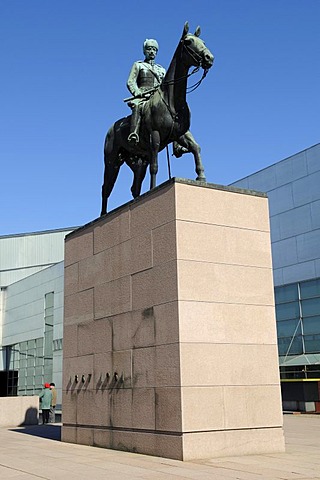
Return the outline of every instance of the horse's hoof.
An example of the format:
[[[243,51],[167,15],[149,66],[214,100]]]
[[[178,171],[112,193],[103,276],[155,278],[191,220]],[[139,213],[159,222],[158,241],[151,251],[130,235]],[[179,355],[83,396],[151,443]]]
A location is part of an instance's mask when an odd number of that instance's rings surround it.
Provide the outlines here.
[[[206,183],[206,177],[204,176],[199,176],[196,178],[196,182],[197,181],[201,182]]]
[[[173,154],[176,158],[180,158],[183,154],[188,153],[188,149],[184,147],[180,146],[176,147],[175,146]]]

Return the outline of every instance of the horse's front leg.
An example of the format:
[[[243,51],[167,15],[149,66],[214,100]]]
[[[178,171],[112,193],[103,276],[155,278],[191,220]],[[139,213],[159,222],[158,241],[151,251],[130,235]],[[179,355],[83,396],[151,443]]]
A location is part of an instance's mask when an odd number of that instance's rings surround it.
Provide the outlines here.
[[[206,180],[200,152],[202,151],[199,145],[195,140],[191,132],[188,131],[178,139],[174,144],[174,155],[179,157],[185,153],[191,152],[193,154],[195,162],[195,168],[197,175],[196,181],[200,181],[205,182]]]
[[[131,188],[131,192],[134,199],[140,195],[142,183],[145,177],[147,168],[147,162],[139,158],[138,162],[138,166],[134,169],[133,168],[134,176],[133,183]]]
[[[160,135],[158,131],[152,131],[150,135],[151,152],[150,169],[150,189],[152,189],[156,187],[156,177],[158,170],[158,155],[160,144]]]

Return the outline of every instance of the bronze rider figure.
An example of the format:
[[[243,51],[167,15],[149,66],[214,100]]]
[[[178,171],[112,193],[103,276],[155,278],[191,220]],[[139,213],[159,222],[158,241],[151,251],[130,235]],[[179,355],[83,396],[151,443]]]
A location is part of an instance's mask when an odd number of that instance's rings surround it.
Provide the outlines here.
[[[155,63],[155,59],[159,49],[157,41],[153,39],[146,39],[143,44],[143,51],[146,58],[142,61],[135,61],[132,67],[127,82],[127,86],[134,99],[130,99],[128,104],[132,111],[130,130],[128,141],[135,146],[139,141],[139,129],[141,118],[141,110],[143,105],[160,85],[166,73],[165,69],[160,65]]]

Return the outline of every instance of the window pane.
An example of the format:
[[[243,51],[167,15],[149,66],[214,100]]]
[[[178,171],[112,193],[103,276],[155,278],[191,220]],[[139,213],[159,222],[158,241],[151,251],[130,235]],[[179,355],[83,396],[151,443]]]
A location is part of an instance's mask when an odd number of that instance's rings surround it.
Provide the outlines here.
[[[27,365],[27,359],[26,357],[22,357],[20,360],[20,369],[25,368]]]
[[[278,337],[292,337],[295,333],[299,335],[300,333],[301,335],[301,324],[297,329],[297,325],[298,325],[300,321],[299,319],[294,319],[296,320],[288,320],[277,323],[277,331]]]
[[[45,321],[45,325],[52,326],[53,326],[54,318],[52,314],[48,315],[47,314],[46,312]]]
[[[28,343],[28,351],[32,350],[31,349],[35,348],[35,340],[29,340]]]
[[[43,365],[44,361],[43,357],[36,357],[35,361],[35,365],[37,366],[41,366]]]
[[[36,353],[36,357],[43,357],[43,347],[39,348],[37,348]]]
[[[302,336],[297,336],[299,337],[295,337],[292,341],[292,337],[283,337],[278,339],[278,347],[279,355],[283,356],[286,355],[298,355],[303,353],[302,340]]]
[[[35,389],[39,389],[41,390],[43,386],[43,376],[36,376],[35,379]]]
[[[275,290],[275,300],[276,304],[287,302],[292,302],[290,301],[298,300],[298,291],[297,284],[293,284],[281,287],[276,287]]]
[[[320,298],[320,279],[316,279],[318,280],[314,280],[306,282],[301,282],[300,285],[300,294],[302,299],[304,299],[319,296]]]
[[[29,367],[33,367],[35,362],[34,361],[34,357],[32,357],[28,356],[27,361],[27,366]]]
[[[304,367],[300,366],[282,366],[281,365],[280,370],[281,379],[292,379],[305,378],[305,374],[302,369]]]
[[[320,351],[320,334],[316,335],[305,335],[304,337],[305,347],[306,353],[319,353]]]
[[[303,328],[304,334],[316,334],[320,333],[320,316],[317,316],[313,317],[303,318]]]
[[[304,299],[301,303],[302,307],[302,315],[303,317],[307,316],[311,316],[320,315],[320,299],[316,298],[313,299],[305,300]]]
[[[46,318],[51,317],[53,317],[54,312],[53,307],[49,307],[51,308],[46,308],[45,311],[45,316]]]
[[[298,302],[290,302],[292,303],[287,303],[276,305],[276,317],[277,321],[280,321],[290,319],[299,318],[299,306]]]
[[[320,376],[320,365],[309,365],[305,368],[307,368],[307,377],[310,378],[319,378]]]
[[[54,292],[50,292],[50,293],[45,294],[45,308],[48,308],[53,307],[54,303]]]
[[[289,355],[298,355],[303,353],[302,337],[300,334],[299,336],[295,336],[290,348],[289,353]]]
[[[45,381],[52,381],[50,380],[52,377],[52,364],[50,365],[46,365],[44,368],[44,377],[48,379],[48,380]]]
[[[284,338],[278,338],[278,352],[280,356],[282,356],[286,355],[286,353],[290,344],[290,338],[286,337],[282,337]]]
[[[42,376],[43,370],[42,366],[36,366],[35,369],[35,375],[38,376]]]

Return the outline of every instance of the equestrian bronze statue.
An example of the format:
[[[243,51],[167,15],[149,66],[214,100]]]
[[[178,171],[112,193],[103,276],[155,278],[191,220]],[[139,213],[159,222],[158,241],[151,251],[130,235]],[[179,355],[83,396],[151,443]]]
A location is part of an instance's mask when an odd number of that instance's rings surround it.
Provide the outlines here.
[[[107,201],[111,193],[118,175],[121,166],[124,162],[132,169],[134,177],[131,191],[134,198],[140,195],[142,183],[145,177],[148,165],[150,169],[150,190],[156,186],[156,175],[158,171],[158,152],[162,150],[169,144],[173,142],[173,153],[178,157],[184,153],[191,152],[194,156],[197,181],[206,182],[204,170],[200,154],[200,148],[189,130],[190,126],[190,111],[186,101],[187,81],[191,74],[198,71],[200,67],[204,70],[203,78],[211,67],[214,59],[213,55],[200,38],[200,27],[192,34],[188,33],[189,27],[186,21],[182,36],[165,76],[161,78],[161,65],[155,76],[154,87],[148,90],[141,89],[129,99],[133,113],[129,116],[116,121],[107,134],[104,147],[104,182],[102,188],[102,203],[101,216],[107,212]],[[145,62],[152,59],[152,54],[148,56],[146,39],[144,46]],[[150,53],[152,44],[157,48],[156,40],[150,40]],[[190,67],[195,67],[193,71],[189,74]]]

